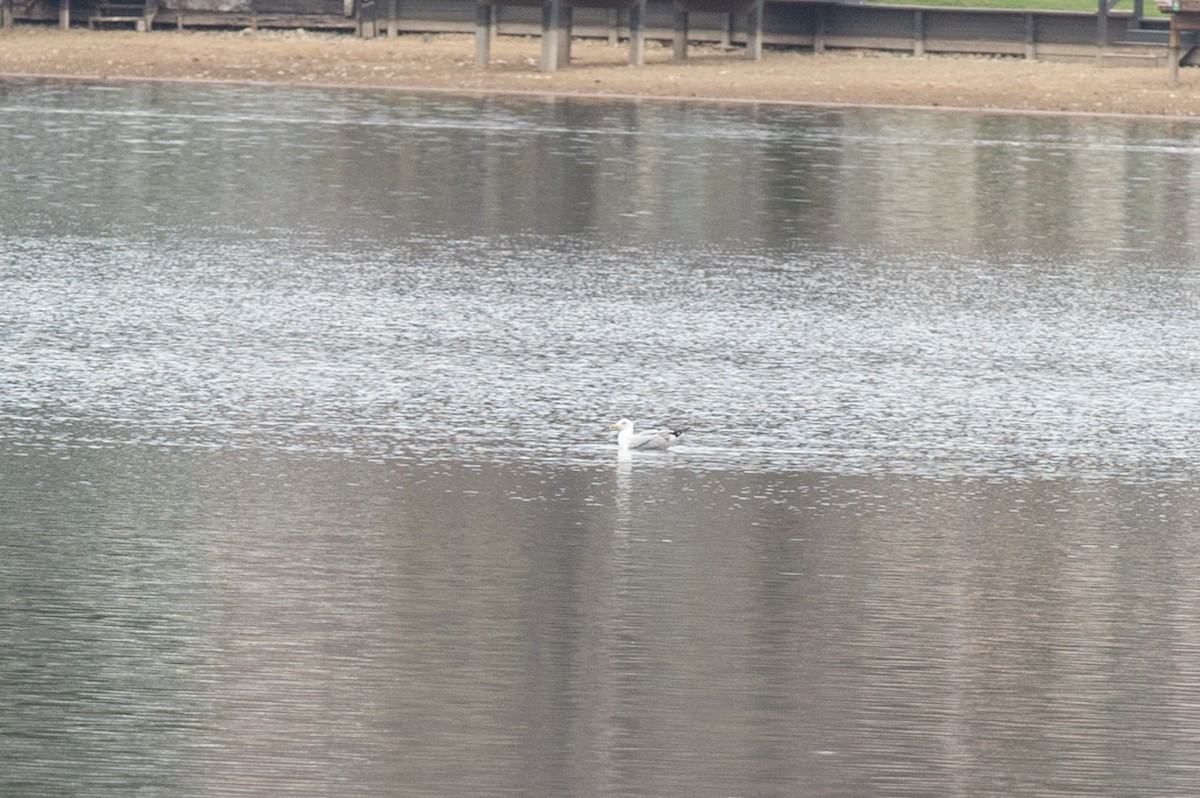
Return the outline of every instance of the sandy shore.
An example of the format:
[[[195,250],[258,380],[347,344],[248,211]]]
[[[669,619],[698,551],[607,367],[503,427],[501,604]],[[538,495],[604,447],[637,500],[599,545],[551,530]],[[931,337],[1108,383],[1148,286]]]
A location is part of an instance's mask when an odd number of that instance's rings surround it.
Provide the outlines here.
[[[537,70],[540,44],[536,38],[500,37],[492,48],[492,67],[484,71],[473,66],[474,41],[469,35],[406,36],[365,40],[348,35],[305,32],[96,31],[21,26],[0,33],[0,76],[65,76],[95,79],[153,79],[263,82],[296,85],[386,87],[394,89],[553,93],[596,96],[649,97],[836,105],[840,104],[1189,117],[1200,117],[1200,70],[1183,69],[1180,87],[1169,89],[1165,68],[1103,66],[1097,63],[1049,63],[1010,58],[927,56],[842,52],[768,51],[760,63],[745,61],[740,51],[693,47],[687,62],[671,62],[669,47],[650,43],[645,67],[626,66],[627,48],[596,41],[575,41],[571,65],[549,75]]]

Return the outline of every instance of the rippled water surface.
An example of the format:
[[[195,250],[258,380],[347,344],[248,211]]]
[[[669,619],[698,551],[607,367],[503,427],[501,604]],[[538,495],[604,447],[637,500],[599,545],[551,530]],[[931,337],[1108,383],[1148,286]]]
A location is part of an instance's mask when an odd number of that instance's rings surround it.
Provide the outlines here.
[[[1200,128],[1151,122],[424,96],[209,86],[46,84],[0,83],[0,522],[0,794],[16,795],[1178,796],[1200,777],[1198,453],[1200,404],[1195,188],[1200,185]],[[609,424],[619,417],[690,428],[673,452],[618,458]]]

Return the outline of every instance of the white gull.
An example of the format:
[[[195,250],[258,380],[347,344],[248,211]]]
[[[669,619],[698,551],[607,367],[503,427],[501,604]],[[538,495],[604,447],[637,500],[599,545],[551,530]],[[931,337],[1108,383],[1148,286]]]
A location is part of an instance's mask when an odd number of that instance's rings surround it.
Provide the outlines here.
[[[687,428],[677,429],[664,429],[646,430],[635,432],[633,421],[623,418],[610,426],[619,430],[617,441],[619,450],[624,451],[636,449],[665,449],[670,446],[685,432]]]

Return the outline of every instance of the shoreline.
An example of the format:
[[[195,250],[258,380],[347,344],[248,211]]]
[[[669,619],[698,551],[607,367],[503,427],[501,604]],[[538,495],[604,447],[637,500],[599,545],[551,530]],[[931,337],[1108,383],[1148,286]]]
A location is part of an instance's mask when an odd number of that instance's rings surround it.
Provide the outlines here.
[[[1180,87],[1168,88],[1165,68],[1034,61],[1012,58],[835,51],[817,55],[807,51],[768,50],[760,62],[745,61],[740,51],[697,46],[687,61],[672,61],[670,47],[648,42],[646,66],[625,65],[626,46],[585,39],[574,40],[572,63],[551,74],[537,71],[537,37],[500,37],[493,43],[491,68],[473,67],[473,36],[465,34],[412,35],[365,40],[345,34],[292,31],[96,31],[22,26],[0,33],[0,81],[37,80],[187,82],[319,88],[326,90],[378,90],[623,101],[655,101],[777,105],[834,109],[866,109],[1151,119],[1189,123],[1200,121],[1200,79],[1183,70]]]
[[[356,83],[284,82],[229,78],[225,79],[139,76],[116,76],[12,73],[0,72],[0,81],[58,81],[108,83],[154,83],[301,88],[335,91],[378,91],[414,94],[443,94],[485,98],[489,96],[630,102],[698,103],[749,106],[773,106],[832,111],[866,110],[926,113],[1076,118],[1086,119],[1147,120],[1200,124],[1200,116],[1144,112],[1082,111],[964,105],[960,106],[772,99],[660,94],[630,94],[508,88],[455,88],[399,85],[395,86]]]

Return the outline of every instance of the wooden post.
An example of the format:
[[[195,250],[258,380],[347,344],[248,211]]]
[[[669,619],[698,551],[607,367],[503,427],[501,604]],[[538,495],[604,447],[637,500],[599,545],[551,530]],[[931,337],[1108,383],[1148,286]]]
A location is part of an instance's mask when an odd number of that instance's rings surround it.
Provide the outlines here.
[[[1168,54],[1169,64],[1169,87],[1174,88],[1178,87],[1179,79],[1180,39],[1180,30],[1176,23],[1176,18],[1172,16],[1169,32]]]
[[[688,32],[689,16],[687,11],[677,7],[674,12],[673,55],[673,60],[683,60],[687,58],[688,40]]]
[[[573,20],[573,8],[567,1],[560,8],[559,22],[558,55],[558,66],[569,66],[571,57],[571,44]]]
[[[1036,16],[1030,12],[1025,15],[1025,58],[1028,60],[1036,60]]]
[[[557,70],[559,50],[560,19],[562,0],[547,0],[542,9],[541,58],[541,72],[553,72]]]
[[[70,0],[60,0],[59,5],[59,27],[63,30],[69,30],[71,22],[71,15]]]
[[[357,4],[358,12],[357,20],[359,37],[367,39],[372,39],[378,37],[378,17],[376,0],[360,0]]]
[[[491,29],[492,16],[491,6],[477,1],[476,6],[476,36],[474,65],[478,68],[488,68],[490,61]]]
[[[1097,23],[1097,46],[1100,50],[1098,56],[1103,54],[1103,49],[1107,46],[1108,32],[1108,18],[1109,4],[1108,0],[1098,0]]]
[[[725,23],[722,30],[721,35],[720,45],[723,50],[728,50],[732,48],[736,23],[735,15],[731,13],[725,15]]]
[[[388,0],[387,7],[387,34],[388,38],[396,38],[398,35],[398,24],[399,0]]]
[[[607,10],[608,30],[608,36],[607,41],[610,46],[616,46],[619,42],[619,10],[615,8],[611,8]]]
[[[636,4],[630,9],[630,50],[628,64],[635,66],[644,66],[645,54],[645,22],[646,0],[637,0]]]
[[[148,32],[152,30],[153,20],[156,15],[158,4],[157,0],[144,0],[142,18],[135,22],[135,29],[139,32]]]
[[[12,0],[0,0],[0,28],[5,29],[9,29],[13,27],[13,19],[14,13]]]
[[[923,10],[918,9],[914,12],[913,29],[913,57],[923,57],[925,54],[925,16]]]
[[[827,12],[825,4],[817,4],[815,8],[814,37],[813,43],[814,53],[819,55],[826,53],[826,42]]]
[[[748,60],[759,61],[762,57],[762,36],[764,0],[755,0],[748,16],[747,47],[746,57]]]

